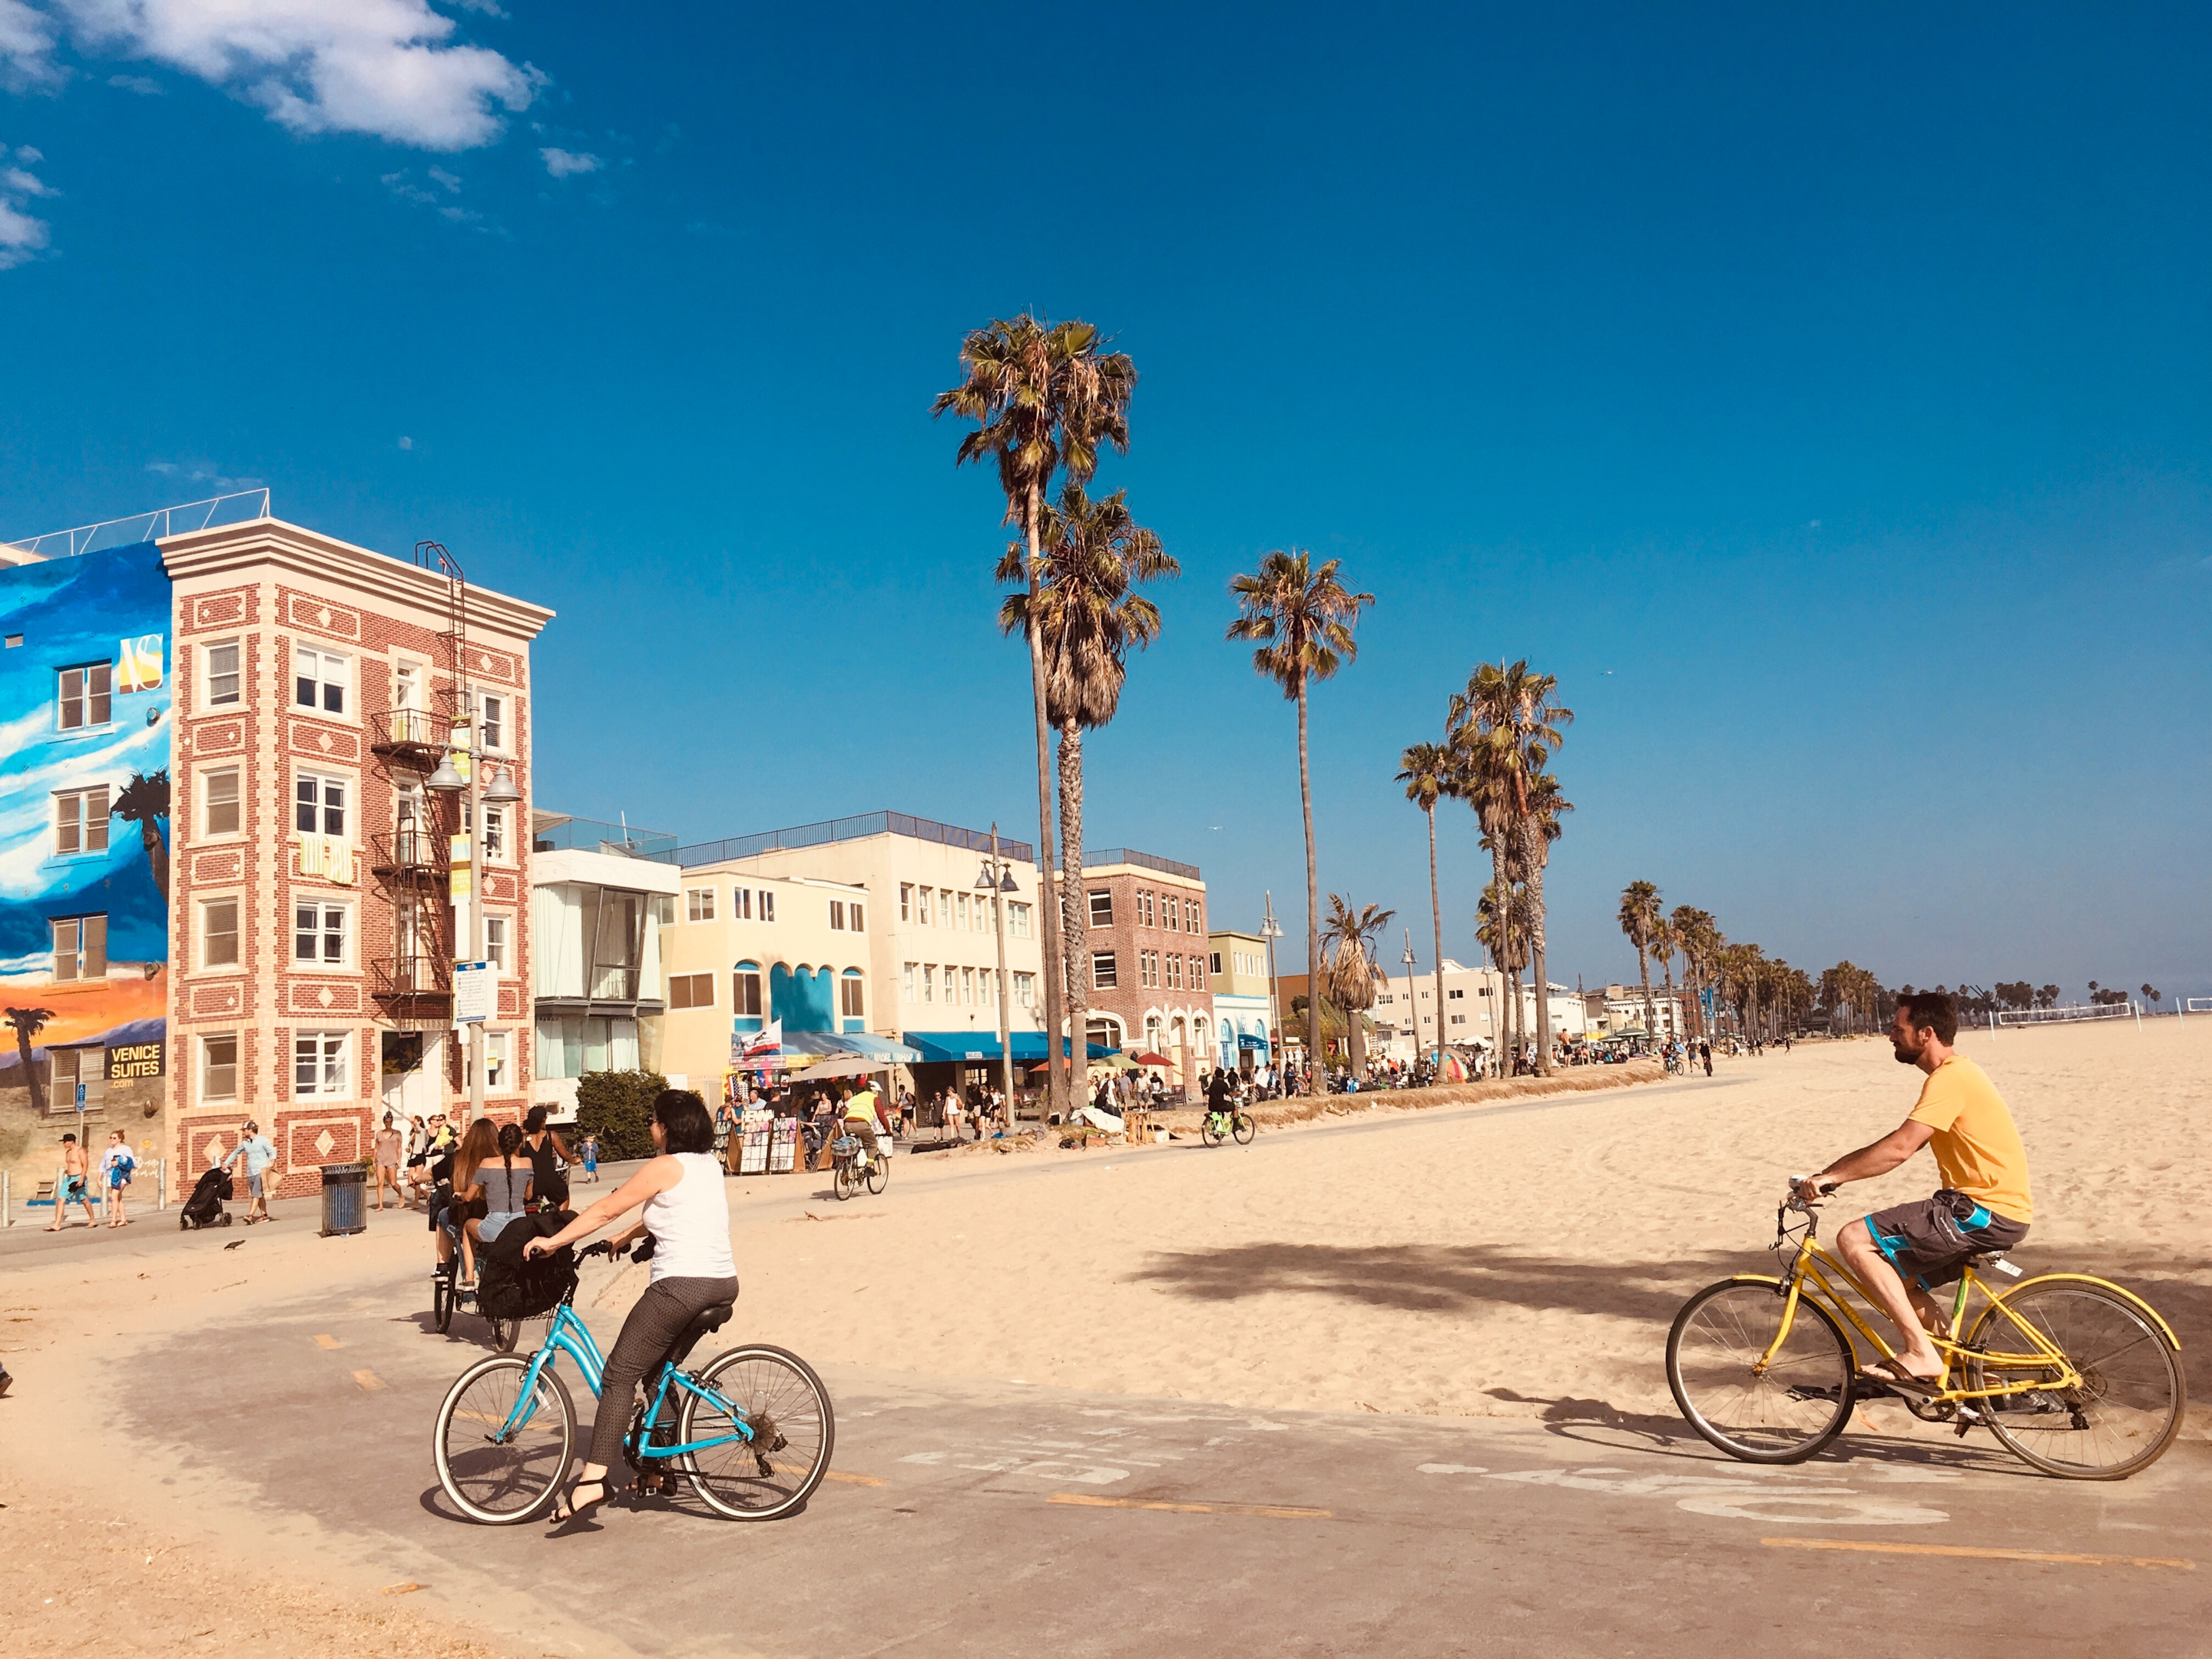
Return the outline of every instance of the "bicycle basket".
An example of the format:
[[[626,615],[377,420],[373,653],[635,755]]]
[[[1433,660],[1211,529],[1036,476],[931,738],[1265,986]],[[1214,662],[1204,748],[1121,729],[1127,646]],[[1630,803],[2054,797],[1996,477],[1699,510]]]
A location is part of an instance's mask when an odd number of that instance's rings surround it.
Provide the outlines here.
[[[830,1150],[836,1156],[850,1158],[859,1152],[860,1144],[858,1137],[848,1134],[840,1136],[831,1142]]]
[[[550,1313],[578,1285],[573,1247],[526,1261],[521,1251],[529,1239],[540,1236],[532,1216],[510,1223],[493,1241],[478,1248],[477,1310],[486,1317],[503,1320],[532,1318]],[[556,1223],[548,1234],[574,1218],[565,1213],[546,1219]]]

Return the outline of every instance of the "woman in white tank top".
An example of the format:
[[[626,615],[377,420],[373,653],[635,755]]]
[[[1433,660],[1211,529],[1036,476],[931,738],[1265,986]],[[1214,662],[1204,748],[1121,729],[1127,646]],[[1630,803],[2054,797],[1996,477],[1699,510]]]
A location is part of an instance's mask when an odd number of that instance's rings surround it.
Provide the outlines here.
[[[642,1206],[641,1218],[606,1241],[617,1249],[648,1231],[653,1241],[650,1281],[607,1357],[588,1457],[556,1518],[566,1519],[605,1500],[606,1469],[619,1458],[639,1384],[696,1316],[706,1309],[733,1303],[738,1291],[729,1234],[729,1216],[723,1171],[712,1154],[714,1124],[700,1096],[690,1091],[664,1091],[654,1102],[652,1132],[659,1155],[552,1237],[530,1241],[526,1255],[543,1255],[579,1241]]]

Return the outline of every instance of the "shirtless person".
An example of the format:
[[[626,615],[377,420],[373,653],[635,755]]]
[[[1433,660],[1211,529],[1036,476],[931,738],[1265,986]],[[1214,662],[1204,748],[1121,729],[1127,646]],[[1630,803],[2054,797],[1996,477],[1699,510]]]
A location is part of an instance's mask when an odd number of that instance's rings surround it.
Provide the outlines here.
[[[2021,1139],[2002,1100],[1981,1067],[1954,1050],[1958,1012],[1954,998],[1937,992],[1899,998],[1891,1033],[1894,1059],[1926,1074],[1917,1103],[1896,1130],[1796,1183],[1797,1196],[1810,1200],[1826,1188],[1886,1174],[1930,1145],[1943,1185],[1933,1197],[1875,1212],[1844,1227],[1836,1239],[1839,1254],[1901,1333],[1899,1358],[1868,1367],[1869,1376],[1921,1393],[1940,1384],[1946,1362],[1928,1335],[1948,1317],[1929,1292],[1959,1279],[1965,1264],[1976,1254],[2006,1252],[2025,1238],[2032,1216],[2027,1162]]]
[[[88,1226],[99,1225],[89,1200],[89,1166],[86,1152],[73,1133],[63,1135],[63,1163],[57,1179],[54,1200],[56,1219],[47,1231],[64,1231],[68,1204],[75,1201],[83,1208]]]

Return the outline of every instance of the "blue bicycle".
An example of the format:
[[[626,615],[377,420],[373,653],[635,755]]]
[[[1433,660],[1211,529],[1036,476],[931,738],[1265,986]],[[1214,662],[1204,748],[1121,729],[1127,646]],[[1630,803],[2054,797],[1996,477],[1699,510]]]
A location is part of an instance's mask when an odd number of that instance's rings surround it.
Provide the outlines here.
[[[834,1440],[834,1416],[826,1388],[807,1363],[780,1347],[753,1344],[724,1352],[695,1374],[681,1368],[693,1346],[730,1319],[734,1304],[708,1309],[692,1321],[648,1376],[623,1445],[631,1468],[682,1474],[708,1507],[731,1519],[762,1522],[793,1514],[805,1504],[828,1471]],[[589,1329],[573,1311],[574,1282],[553,1310],[547,1338],[534,1354],[497,1353],[467,1369],[449,1389],[435,1419],[434,1453],[441,1486],[455,1506],[473,1521],[501,1526],[526,1522],[552,1503],[577,1453],[578,1422],[572,1398],[554,1363],[561,1353],[568,1357],[597,1398],[605,1363]],[[603,1242],[581,1254],[611,1253]]]

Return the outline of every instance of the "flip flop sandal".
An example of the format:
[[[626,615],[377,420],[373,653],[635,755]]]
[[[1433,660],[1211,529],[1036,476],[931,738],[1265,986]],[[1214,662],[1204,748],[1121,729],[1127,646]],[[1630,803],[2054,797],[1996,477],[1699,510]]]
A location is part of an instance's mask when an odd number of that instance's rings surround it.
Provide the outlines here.
[[[1893,1390],[1902,1390],[1923,1395],[1931,1395],[1944,1389],[1945,1376],[1919,1377],[1894,1368],[1892,1362],[1879,1361],[1862,1370],[1861,1375]]]

